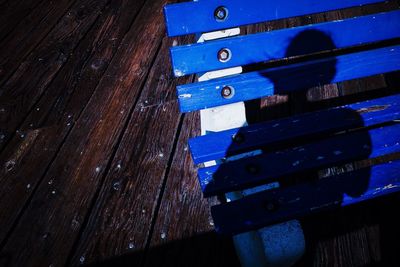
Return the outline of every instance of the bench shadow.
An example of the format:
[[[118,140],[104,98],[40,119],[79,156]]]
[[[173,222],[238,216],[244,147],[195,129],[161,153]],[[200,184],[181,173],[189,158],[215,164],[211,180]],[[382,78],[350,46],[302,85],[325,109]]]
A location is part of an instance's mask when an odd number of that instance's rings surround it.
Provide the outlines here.
[[[320,52],[336,50],[334,42],[328,34],[317,30],[304,30],[295,36],[289,43],[286,49],[285,58],[293,59],[296,63],[289,69],[278,67],[264,73],[265,78],[274,83],[274,95],[288,95],[288,101],[291,108],[287,115],[298,115],[308,110],[307,89],[331,83],[336,74],[337,58],[322,58]],[[279,181],[281,189],[283,188],[304,182],[318,183],[321,178],[327,179],[332,175],[349,171],[355,168],[354,164],[338,161],[317,169],[305,169],[299,172],[275,177],[275,181]],[[332,186],[329,193],[330,203],[329,208],[336,206],[341,206],[344,196],[357,197],[363,194],[368,188],[370,176],[370,168],[362,168],[357,177],[352,177]],[[322,135],[315,134],[311,129],[298,138],[287,140],[276,146],[261,147],[262,154],[268,155],[278,151],[286,151],[291,147],[304,147],[313,142],[324,139],[326,132]],[[351,162],[367,160],[371,153],[371,139],[367,131],[360,131],[359,138],[349,145],[359,149],[351,160],[346,162]],[[351,119],[351,124],[345,125],[353,130],[364,127],[364,121],[358,112],[347,108],[341,108],[332,110],[330,116],[344,116]],[[214,180],[225,179],[238,174],[233,171],[234,161],[219,164],[213,175]],[[247,115],[261,113],[265,111],[260,107],[260,99],[246,104]],[[233,140],[231,145],[226,152],[226,157],[228,158],[238,153],[238,145]],[[243,231],[258,229],[277,222],[257,223],[246,226]],[[304,59],[317,59],[311,64],[302,64],[302,59],[298,55],[312,55]],[[247,184],[246,188],[262,185],[266,183],[260,178],[256,182]],[[292,163],[284,160],[273,164],[281,164],[290,170]],[[246,141],[246,134],[243,129],[239,129],[237,134]],[[294,128],[287,123],[279,126],[282,130]],[[258,174],[250,170],[246,173],[247,178]],[[251,68],[261,69],[269,65],[265,63]],[[259,170],[268,168],[267,163],[257,167]],[[295,219],[285,215],[281,221]],[[266,209],[266,215],[270,212],[279,212],[279,208],[272,211]],[[304,77],[299,84],[299,78],[291,80],[293,76],[300,77]],[[335,129],[330,135],[334,135],[342,130]],[[313,126],[313,121],[301,121]],[[314,74],[312,78],[304,74],[310,73]],[[266,203],[272,201],[265,199]],[[240,177],[240,179],[246,179],[246,177]],[[276,119],[276,123],[281,122]],[[209,186],[213,186],[212,182]]]
[[[393,211],[397,209],[400,201],[400,192],[376,200],[332,211],[306,216],[302,221],[303,230],[307,240],[307,246],[306,255],[294,266],[299,267],[318,266],[322,264],[321,257],[325,257],[323,262],[331,266],[337,263],[339,267],[341,260],[331,247],[335,244],[344,246],[354,244],[361,241],[360,234],[368,231],[366,237],[371,244],[367,247],[363,246],[353,248],[353,252],[365,249],[370,250],[369,258],[358,261],[368,263],[368,266],[399,266],[400,259],[398,253],[400,246],[398,239],[400,232],[400,217],[393,215]],[[104,260],[88,263],[84,263],[79,266],[96,267],[116,266],[120,267],[131,266],[169,266],[173,267],[186,266],[194,267],[199,266],[219,266],[241,267],[230,237],[219,235],[214,232],[207,232],[189,237],[164,243],[160,245],[151,247],[147,250],[139,250],[125,253],[126,254]],[[358,234],[359,239],[355,239],[353,244],[351,240],[334,243],[333,239],[339,236],[347,235],[354,237],[354,233]],[[374,251],[373,245],[382,247]],[[325,241],[330,239],[330,244]],[[363,251],[359,256],[366,253]],[[347,246],[342,249],[349,249]]]

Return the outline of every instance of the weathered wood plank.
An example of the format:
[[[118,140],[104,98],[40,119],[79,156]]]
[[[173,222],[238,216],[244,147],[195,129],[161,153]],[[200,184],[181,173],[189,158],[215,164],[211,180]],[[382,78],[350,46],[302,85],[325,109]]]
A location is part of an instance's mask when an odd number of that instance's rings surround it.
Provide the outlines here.
[[[254,23],[317,13],[346,8],[383,2],[378,0],[361,0],[326,2],[316,2],[304,0],[295,3],[291,2],[270,1],[266,2],[260,2],[256,0],[251,0],[247,1],[245,6],[240,0],[231,0],[228,5],[223,2],[218,3],[193,1],[180,4],[175,4],[169,5],[164,8],[165,18],[169,36],[173,36],[220,30]],[[226,15],[223,20],[220,20],[214,15],[220,6],[224,7],[224,11]]]
[[[80,43],[69,60],[57,75],[49,87],[19,128],[19,134],[15,135],[0,156],[0,162],[4,162],[9,168],[0,168],[0,183],[4,183],[0,190],[0,207],[3,211],[0,217],[0,243],[4,238],[20,213],[57,152],[64,139],[68,134],[93,93],[98,83],[116,52],[119,44],[139,11],[144,1],[119,0],[114,2],[105,8],[100,18]],[[31,140],[31,136],[35,136],[35,140]]]
[[[122,42],[119,50],[115,56],[92,97],[71,131],[50,167],[27,208],[2,251],[3,255],[9,255],[11,265],[59,265],[64,264],[70,251],[75,243],[88,212],[106,173],[111,159],[119,142],[122,131],[127,122],[136,99],[139,94],[164,33],[164,29],[161,11],[158,7],[165,2],[150,0],[145,5],[139,15]],[[33,217],[38,218],[34,224],[29,223]]]
[[[259,71],[251,72],[235,76],[190,84],[182,85],[177,88],[181,112],[188,112],[243,101],[255,99],[276,94],[284,94],[296,92],[302,93],[301,90],[320,84],[328,84],[370,76],[382,73],[392,72],[400,69],[400,46],[390,46],[381,48],[321,59]],[[232,93],[231,97],[222,97],[221,92],[226,86],[230,86]]]
[[[0,42],[0,85],[3,85],[21,64],[26,65],[23,61],[27,55],[31,52],[44,37],[47,36],[60,19],[76,0],[62,0],[60,1],[43,1],[27,16],[18,24],[16,28],[7,35],[7,37]],[[65,15],[68,19],[64,19],[64,28],[68,33],[68,28],[73,28],[73,23],[79,23],[80,17],[84,18],[85,14],[78,13],[79,10],[84,10],[83,5],[80,9],[75,8]],[[58,41],[63,38],[62,34],[58,36]],[[2,87],[0,94],[5,90]],[[44,54],[41,58],[45,58]]]
[[[171,78],[171,66],[164,61],[168,55],[168,48],[173,41],[164,38],[161,48],[152,68],[139,100],[117,150],[109,171],[106,176],[95,205],[73,257],[72,266],[78,263],[83,256],[86,263],[110,261],[124,254],[129,258],[130,253],[137,254],[145,249],[153,217],[173,146],[173,141],[177,131],[180,119],[176,99],[170,102],[169,97],[175,90],[177,80]],[[132,258],[131,264],[139,264],[143,257],[136,255]],[[181,82],[189,82],[189,76]],[[116,235],[115,229],[119,229]]]
[[[10,1],[4,4],[0,3],[0,41],[12,31],[21,20],[25,17],[38,5],[45,0],[28,0],[24,1]]]
[[[126,254],[144,250],[150,229],[157,202],[172,148],[180,117],[175,101],[145,108],[137,107],[133,114],[128,127],[105,179],[94,208],[72,261],[73,266],[83,261],[88,264],[105,261]],[[130,262],[134,265],[138,265],[143,258]],[[169,129],[163,128],[166,123]]]
[[[65,15],[51,32],[29,56],[2,88],[0,95],[0,106],[2,110],[0,120],[0,128],[4,137],[0,145],[2,149],[9,139],[15,132],[17,128],[42,95],[55,76],[71,56],[75,48],[86,34],[97,18],[108,0],[86,0],[83,2],[78,2],[72,6],[67,15]]]
[[[176,76],[182,76],[194,73],[198,73],[274,60],[286,58],[290,53],[290,56],[300,56],[306,54],[321,52],[332,49],[342,49],[348,47],[361,45],[400,37],[400,30],[398,26],[400,23],[400,10],[395,10],[390,12],[375,14],[353,18],[309,25],[249,35],[244,35],[197,44],[191,44],[183,46],[171,47],[171,60],[173,64],[173,71]],[[226,61],[221,62],[217,56],[221,48],[229,49],[230,58]],[[316,39],[311,43],[306,41],[305,38],[312,39]],[[296,47],[294,47],[294,40],[297,40]]]
[[[145,266],[240,266],[236,256],[230,239],[219,237],[213,231],[214,226],[209,211],[210,206],[207,200],[202,197],[196,177],[196,170],[193,166],[187,143],[188,138],[199,134],[200,128],[200,123],[198,114],[194,113],[192,114],[187,114],[184,119],[181,132],[166,183],[165,190],[162,196],[161,205],[156,218],[154,229],[146,259]]]

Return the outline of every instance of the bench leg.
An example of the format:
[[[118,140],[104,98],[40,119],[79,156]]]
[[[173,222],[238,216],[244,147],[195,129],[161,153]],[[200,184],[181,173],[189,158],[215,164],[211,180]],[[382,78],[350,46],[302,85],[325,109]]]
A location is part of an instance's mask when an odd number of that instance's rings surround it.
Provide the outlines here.
[[[291,266],[303,256],[305,249],[305,242],[303,232],[300,223],[296,220],[292,220],[287,222],[267,227],[254,231],[240,234],[233,237],[233,241],[239,258],[243,267],[266,266]],[[204,135],[211,132],[216,132],[246,126],[247,124],[244,102],[241,102],[220,107],[202,110],[200,114],[201,118],[201,134]],[[229,75],[241,73],[243,69],[240,67],[210,72],[198,76],[198,81],[204,81]],[[240,30],[237,28],[219,32],[207,33],[199,36],[198,42],[227,37],[239,34]],[[237,199],[260,190],[267,190],[279,186],[277,183],[243,191],[230,193],[226,195],[228,201]],[[215,161],[205,163],[206,166],[216,165]]]

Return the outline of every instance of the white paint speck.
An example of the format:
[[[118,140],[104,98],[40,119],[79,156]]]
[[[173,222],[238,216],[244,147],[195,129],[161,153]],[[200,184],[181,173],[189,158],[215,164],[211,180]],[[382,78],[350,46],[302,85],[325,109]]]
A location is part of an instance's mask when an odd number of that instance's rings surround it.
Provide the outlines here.
[[[183,94],[179,95],[179,98],[191,98],[192,96],[192,94]]]
[[[161,233],[161,239],[165,239],[166,238],[166,234],[165,233]]]
[[[52,193],[53,195],[57,193],[56,192],[54,189],[51,193]]]
[[[134,246],[133,242],[130,242],[128,246],[129,249],[133,249],[134,247]]]
[[[296,166],[300,164],[300,161],[297,161],[293,162],[292,166]]]
[[[182,71],[176,69],[174,72],[176,77],[180,77],[184,75]]]
[[[98,173],[99,171],[100,173],[100,167],[96,167],[95,171]]]
[[[160,152],[159,157],[163,158],[165,156],[163,155],[165,154],[161,153]]]
[[[85,261],[85,257],[83,256],[81,256],[79,260],[82,265]]]
[[[343,153],[342,152],[342,151],[337,150],[332,153],[337,156]]]
[[[32,184],[27,184],[26,188],[29,189],[30,189],[31,185]]]

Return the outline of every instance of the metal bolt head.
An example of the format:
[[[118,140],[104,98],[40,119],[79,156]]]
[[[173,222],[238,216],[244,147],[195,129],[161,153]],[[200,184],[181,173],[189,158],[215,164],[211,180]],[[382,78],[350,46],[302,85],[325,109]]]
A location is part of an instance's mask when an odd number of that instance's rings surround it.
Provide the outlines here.
[[[224,48],[218,51],[218,59],[219,61],[224,63],[225,62],[229,61],[231,58],[231,52],[228,48]]]
[[[225,20],[228,16],[228,11],[226,7],[220,6],[221,7],[217,7],[214,12],[214,16],[217,21],[221,22]]]
[[[237,133],[233,135],[232,138],[232,139],[234,142],[239,144],[244,142],[244,138],[245,139],[243,134],[241,133]]]
[[[233,97],[234,93],[234,89],[230,86],[224,86],[221,92],[222,97],[226,99],[229,99]]]

